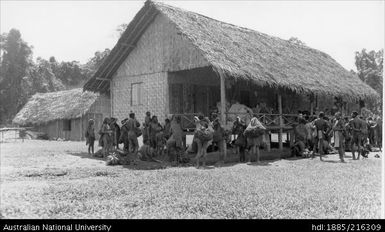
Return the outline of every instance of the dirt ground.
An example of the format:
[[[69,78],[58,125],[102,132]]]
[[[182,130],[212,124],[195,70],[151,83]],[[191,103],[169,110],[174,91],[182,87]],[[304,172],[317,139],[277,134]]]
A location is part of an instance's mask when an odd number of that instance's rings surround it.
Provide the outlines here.
[[[337,155],[329,155],[323,163],[318,159],[278,159],[265,161],[260,165],[230,162],[221,167],[210,166],[205,169],[197,169],[193,167],[163,167],[159,169],[146,170],[133,166],[106,166],[104,160],[91,157],[86,153],[85,142],[25,140],[24,144],[20,141],[0,143],[1,181],[0,217],[5,218],[379,218],[381,207],[381,165],[382,154],[378,152],[371,153],[368,159],[353,161],[347,152],[347,164],[339,163]],[[374,158],[377,153],[381,158]]]

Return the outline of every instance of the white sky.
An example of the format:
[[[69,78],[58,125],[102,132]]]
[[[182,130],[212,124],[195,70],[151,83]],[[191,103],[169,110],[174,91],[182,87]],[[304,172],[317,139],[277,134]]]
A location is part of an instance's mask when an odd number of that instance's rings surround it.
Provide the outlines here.
[[[329,54],[348,70],[355,69],[354,62],[354,52],[365,48],[369,50],[378,50],[384,47],[384,1],[162,1],[168,4],[199,13],[222,21],[252,29],[285,39],[292,37],[297,37],[309,46],[320,50]],[[24,40],[34,47],[34,58],[40,56],[46,59],[53,55],[59,61],[70,61],[75,60],[85,63],[97,50],[112,49],[118,39],[117,26],[123,23],[129,23],[145,2],[143,1],[13,1],[0,0],[1,16],[0,33],[8,32],[12,28],[19,29]]]

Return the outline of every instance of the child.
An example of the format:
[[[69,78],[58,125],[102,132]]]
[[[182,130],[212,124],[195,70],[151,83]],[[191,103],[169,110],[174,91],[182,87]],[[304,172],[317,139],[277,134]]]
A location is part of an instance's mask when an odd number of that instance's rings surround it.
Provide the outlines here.
[[[94,143],[95,139],[94,124],[94,120],[92,119],[90,119],[88,123],[88,125],[87,130],[85,135],[86,139],[86,145],[88,145],[88,153],[91,154],[91,149],[92,151],[92,155],[94,155]]]
[[[238,117],[237,116],[237,120],[234,122],[232,130],[232,134],[236,135],[237,136],[235,141],[234,143],[237,149],[237,152],[240,156],[240,162],[244,162],[246,161],[245,154],[246,142],[246,138],[243,134],[243,133],[246,128],[245,122],[243,121]]]

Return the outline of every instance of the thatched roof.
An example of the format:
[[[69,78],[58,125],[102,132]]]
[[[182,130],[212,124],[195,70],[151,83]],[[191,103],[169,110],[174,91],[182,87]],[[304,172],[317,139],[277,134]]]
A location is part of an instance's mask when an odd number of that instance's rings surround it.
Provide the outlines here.
[[[256,31],[222,22],[199,14],[157,2],[147,1],[144,6],[138,13],[103,64],[94,77],[85,84],[84,89],[95,91],[100,91],[108,89],[108,82],[97,81],[96,77],[111,78],[124,59],[119,59],[115,57],[126,58],[131,51],[118,44],[124,43],[133,44],[137,41],[130,41],[130,33],[135,33],[134,28],[137,19],[145,14],[149,15],[147,25],[151,22],[157,13],[164,14],[177,28],[202,54],[215,70],[221,71],[229,78],[237,80],[250,80],[262,86],[268,86],[276,88],[286,88],[299,93],[312,93],[324,95],[340,96],[351,99],[360,99],[375,98],[379,95],[370,87],[364,83],[355,75],[345,69],[327,54],[309,47],[295,44],[286,40],[264,34]]]
[[[95,102],[99,95],[95,93],[87,91],[83,91],[80,87],[76,89],[46,93],[37,93],[30,98],[29,100],[13,119],[13,123],[21,125],[46,123],[58,119],[66,119],[79,118],[88,111],[93,103]]]

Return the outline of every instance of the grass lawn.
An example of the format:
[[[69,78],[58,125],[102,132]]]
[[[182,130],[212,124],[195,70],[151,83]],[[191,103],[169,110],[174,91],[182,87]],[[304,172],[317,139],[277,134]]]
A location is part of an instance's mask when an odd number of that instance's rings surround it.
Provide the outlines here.
[[[223,167],[210,167],[206,169],[196,169],[192,167],[168,167],[164,169],[148,170],[139,170],[130,166],[106,166],[103,160],[89,157],[86,153],[85,142],[66,142],[29,140],[24,142],[0,143],[1,163],[1,186],[0,217],[5,218],[380,218],[381,202],[381,158],[374,158],[375,153],[371,153],[368,159],[353,161],[349,152],[346,164],[339,163],[337,155],[329,155],[324,163],[317,158],[313,160],[307,159],[293,159],[265,161],[260,165],[250,165],[235,163],[227,164]]]

